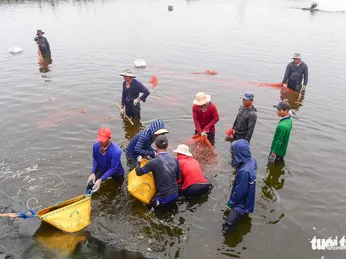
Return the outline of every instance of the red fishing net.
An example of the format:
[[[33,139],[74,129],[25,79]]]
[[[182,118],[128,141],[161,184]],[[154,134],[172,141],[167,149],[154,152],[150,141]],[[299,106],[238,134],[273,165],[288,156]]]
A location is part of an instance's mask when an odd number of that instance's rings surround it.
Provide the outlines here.
[[[194,159],[196,159],[201,165],[216,164],[217,162],[217,154],[214,148],[208,139],[207,136],[201,136],[198,134],[192,136],[192,138],[185,143],[185,144],[190,147],[190,151],[193,155]]]
[[[156,76],[152,76],[150,80],[147,82],[152,84],[154,88],[156,87],[158,83],[158,78],[157,80]]]
[[[194,72],[191,74],[205,74],[210,76],[214,76],[218,75],[218,72],[215,70],[206,70],[202,72]]]

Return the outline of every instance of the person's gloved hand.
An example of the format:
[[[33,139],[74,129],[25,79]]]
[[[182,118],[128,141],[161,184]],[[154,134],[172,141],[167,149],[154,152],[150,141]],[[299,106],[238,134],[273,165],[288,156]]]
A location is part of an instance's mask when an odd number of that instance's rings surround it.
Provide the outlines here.
[[[232,205],[228,202],[227,201],[226,206],[228,209],[232,209]]]
[[[122,115],[126,114],[125,113],[125,112],[124,108],[121,108],[120,113]]]
[[[87,184],[91,183],[89,182],[95,183],[95,181],[96,177],[94,173],[92,173],[89,177],[87,181]]]
[[[287,88],[287,84],[285,82],[283,85],[284,88]]]
[[[207,132],[203,131],[202,130],[201,136],[207,136]]]
[[[93,187],[93,192],[97,192],[100,188],[102,181],[101,177],[100,179],[98,179],[95,183]]]
[[[140,98],[136,98],[138,99],[134,99],[133,104],[133,105],[137,105],[140,101]]]
[[[233,138],[233,133],[234,135],[233,131],[233,130],[234,129],[230,128],[226,131],[226,135],[230,138]]]
[[[273,153],[271,153],[268,158],[268,162],[270,163],[274,163],[276,158],[276,155]]]
[[[140,164],[142,161],[142,156],[139,155],[137,158],[137,160]]]

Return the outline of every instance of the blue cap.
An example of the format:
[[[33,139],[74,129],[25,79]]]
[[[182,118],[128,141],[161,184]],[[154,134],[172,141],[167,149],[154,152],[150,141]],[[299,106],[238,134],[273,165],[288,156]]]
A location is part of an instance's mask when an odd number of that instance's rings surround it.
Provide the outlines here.
[[[243,99],[248,100],[253,100],[254,98],[254,94],[251,92],[246,92],[243,97]]]

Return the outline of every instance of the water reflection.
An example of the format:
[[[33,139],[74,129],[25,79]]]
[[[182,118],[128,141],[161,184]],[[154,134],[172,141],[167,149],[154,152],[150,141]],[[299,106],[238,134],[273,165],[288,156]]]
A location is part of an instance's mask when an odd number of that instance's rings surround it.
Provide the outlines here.
[[[51,65],[53,61],[52,58],[48,57],[50,58],[44,58],[42,59],[38,62],[39,66],[39,71],[42,73],[47,73],[51,71],[49,65]]]
[[[241,243],[243,239],[251,230],[252,225],[252,221],[251,217],[247,214],[246,214],[241,217],[236,226],[232,231],[225,231],[223,234],[225,239],[223,243],[224,244],[231,248],[235,248],[236,247]],[[226,212],[224,216],[226,217]]]
[[[280,98],[282,101],[286,101],[290,103],[291,109],[295,112],[299,110],[299,108],[303,106],[303,103],[305,95],[305,90],[302,89],[299,93],[290,90],[286,88],[282,88],[280,92]]]
[[[39,228],[34,235],[35,241],[45,250],[38,253],[45,258],[110,258],[128,259],[131,258],[144,258],[140,254],[114,248],[115,247],[110,246],[91,236],[90,232],[86,231],[70,234],[57,229],[48,223],[42,222]],[[26,258],[37,258],[37,248],[36,250],[32,244],[22,255]]]
[[[267,186],[274,188],[275,190],[279,190],[283,188],[285,180],[282,176],[285,174],[285,163],[283,160],[279,162],[274,164],[268,163],[267,167],[267,171],[268,175],[264,182]]]
[[[141,122],[140,119],[141,118],[139,118],[132,119],[132,120],[134,124],[133,126],[127,119],[124,119],[123,122],[124,122],[123,127],[125,135],[125,139],[129,140],[129,141],[140,131],[144,129],[144,127]]]
[[[268,175],[264,181],[264,183],[262,187],[262,197],[266,199],[268,199],[273,202],[277,200],[277,197],[274,190],[279,190],[283,188],[285,179],[282,177],[285,173],[285,163],[283,160],[274,164],[268,163],[267,167],[267,171]]]
[[[47,250],[56,254],[60,256],[64,256],[69,255],[75,252],[78,246],[82,244],[86,241],[87,236],[87,232],[80,232],[73,234],[68,234],[58,229],[47,223],[42,222],[39,228],[34,235],[35,240]]]

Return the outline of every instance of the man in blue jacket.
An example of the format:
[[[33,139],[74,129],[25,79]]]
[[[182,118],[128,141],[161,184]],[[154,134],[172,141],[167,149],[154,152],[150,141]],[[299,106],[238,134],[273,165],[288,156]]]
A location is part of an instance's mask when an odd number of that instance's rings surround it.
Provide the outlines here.
[[[136,80],[134,75],[132,74],[131,70],[128,69],[119,74],[124,78],[122,94],[121,111],[122,114],[126,113],[127,116],[134,119],[136,118],[140,118],[140,109],[141,111],[140,103],[141,101],[145,102],[150,93],[148,89],[140,82]],[[140,93],[143,93],[142,96],[138,97]],[[125,112],[124,110],[125,107]]]
[[[241,139],[233,142],[231,146],[234,156],[232,164],[236,169],[236,174],[231,194],[227,207],[231,210],[228,216],[224,225],[225,228],[234,228],[237,222],[242,215],[248,213],[252,213],[254,210],[255,198],[256,180],[257,162],[251,155],[250,148],[249,144],[247,140]]]
[[[108,177],[112,177],[114,180],[123,181],[124,177],[124,170],[121,162],[121,158],[122,150],[115,144],[111,142],[111,138],[112,132],[109,128],[100,128],[98,134],[97,138],[98,142],[93,145],[93,162],[91,175],[89,177],[87,183],[88,184],[87,189],[92,189],[94,193],[100,189],[101,183],[105,181]]]
[[[157,119],[157,120],[153,121],[149,127],[141,131],[134,136],[130,142],[126,150],[126,154],[129,168],[132,169],[136,166],[137,160],[136,160],[138,156],[155,158],[157,155],[157,150],[151,147],[152,143],[154,142],[156,137],[159,135],[168,133],[168,131],[164,128],[164,124],[161,120]]]

